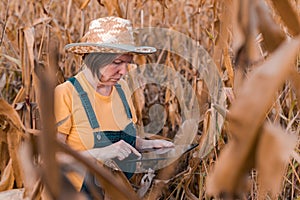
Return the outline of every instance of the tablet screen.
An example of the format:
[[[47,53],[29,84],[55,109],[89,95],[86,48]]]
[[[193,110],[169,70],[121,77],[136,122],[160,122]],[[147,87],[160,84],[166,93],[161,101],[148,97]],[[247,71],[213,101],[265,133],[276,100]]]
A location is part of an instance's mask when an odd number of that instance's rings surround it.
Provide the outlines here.
[[[198,146],[198,144],[191,144],[187,145],[176,145],[175,147],[171,147],[154,149],[145,149],[140,152],[142,156],[139,158],[135,158],[127,160],[127,162],[145,162],[149,161],[162,160],[178,158],[182,155],[190,151]]]

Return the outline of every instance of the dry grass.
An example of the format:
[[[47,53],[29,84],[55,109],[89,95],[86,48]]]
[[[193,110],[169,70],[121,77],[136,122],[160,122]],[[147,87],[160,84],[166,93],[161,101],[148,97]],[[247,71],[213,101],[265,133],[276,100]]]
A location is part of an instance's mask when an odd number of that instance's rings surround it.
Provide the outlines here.
[[[138,195],[143,194],[143,199],[208,199],[212,198],[265,199],[300,199],[299,120],[300,96],[299,51],[300,41],[299,8],[299,1],[256,0],[252,1],[180,0],[176,1],[158,0],[76,0],[60,1],[56,0],[40,1],[2,0],[0,5],[0,89],[2,98],[0,104],[0,191],[25,187],[25,194],[32,199],[40,199],[43,187],[48,189],[48,198],[60,199],[67,198],[82,198],[63,177],[61,170],[62,165],[69,170],[70,166],[57,162],[54,158],[54,153],[60,151],[76,159],[99,178],[113,199],[139,199]],[[179,31],[199,43],[213,60],[215,65],[207,65],[208,61],[195,55],[193,59],[200,59],[209,70],[215,69],[221,79],[226,100],[226,105],[217,105],[206,76],[201,75],[183,58],[162,48],[156,55],[145,58],[137,57],[135,62],[140,66],[146,63],[159,63],[178,71],[192,87],[199,105],[200,113],[197,134],[193,142],[200,142],[200,148],[182,158],[174,164],[158,171],[149,190],[140,183],[143,174],[136,175],[130,183],[126,182],[121,174],[117,175],[102,167],[97,168],[87,159],[80,156],[68,148],[57,143],[52,135],[54,125],[52,109],[53,87],[78,71],[81,63],[79,57],[64,53],[63,46],[71,42],[77,42],[82,36],[90,20],[109,15],[114,15],[130,19],[135,28],[156,27]],[[180,112],[183,108],[179,106],[174,95],[168,88],[149,84],[136,91],[133,96],[139,119],[139,126],[147,125],[149,108],[155,103],[163,105],[168,115],[160,135],[164,137],[174,138],[185,119]],[[177,85],[175,89],[179,94],[184,94],[186,87]],[[184,106],[187,111],[195,99],[191,98]],[[222,120],[221,114],[227,120],[220,131]],[[172,45],[181,44],[182,40],[175,40]],[[21,157],[17,152],[23,142]],[[186,125],[187,130],[191,130],[193,125]],[[130,82],[140,77],[131,77]]]

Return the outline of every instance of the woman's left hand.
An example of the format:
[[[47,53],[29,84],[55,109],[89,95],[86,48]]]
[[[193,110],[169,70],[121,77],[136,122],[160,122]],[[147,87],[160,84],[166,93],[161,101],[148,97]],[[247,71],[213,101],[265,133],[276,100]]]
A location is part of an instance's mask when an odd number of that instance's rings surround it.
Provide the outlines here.
[[[153,140],[148,140],[140,138],[137,138],[136,147],[136,148],[140,150],[144,149],[157,148],[174,147],[174,144],[173,143],[166,140],[157,139]]]

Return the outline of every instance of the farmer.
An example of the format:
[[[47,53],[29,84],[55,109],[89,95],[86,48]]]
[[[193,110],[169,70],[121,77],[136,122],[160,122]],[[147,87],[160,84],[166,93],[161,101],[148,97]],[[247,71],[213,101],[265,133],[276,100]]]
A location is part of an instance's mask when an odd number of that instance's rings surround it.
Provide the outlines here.
[[[152,47],[136,47],[133,40],[133,33],[131,22],[125,19],[114,17],[105,17],[91,21],[89,28],[80,43],[73,43],[66,45],[65,49],[69,52],[81,55],[84,63],[82,70],[79,73],[62,84],[57,86],[55,90],[55,115],[58,126],[58,138],[74,149],[83,153],[91,155],[98,160],[103,162],[109,159],[114,159],[123,171],[128,179],[132,176],[135,166],[129,166],[130,170],[127,165],[123,170],[122,162],[131,156],[140,157],[139,149],[151,148],[172,147],[173,143],[163,140],[146,140],[137,136],[134,123],[138,120],[130,96],[130,91],[127,84],[122,78],[126,73],[128,64],[132,62],[134,54],[148,54],[153,53],[157,50]],[[84,182],[84,178],[77,175],[70,176],[71,181],[78,190],[82,190],[88,193],[88,189]]]

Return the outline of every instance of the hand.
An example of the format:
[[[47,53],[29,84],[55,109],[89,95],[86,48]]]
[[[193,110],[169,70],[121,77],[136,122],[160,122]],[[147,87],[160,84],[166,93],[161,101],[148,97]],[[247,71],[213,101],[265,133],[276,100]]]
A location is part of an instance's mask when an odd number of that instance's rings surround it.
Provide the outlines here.
[[[103,160],[104,154],[106,159],[117,158],[120,160],[122,160],[126,158],[132,153],[134,153],[136,156],[141,157],[141,154],[133,147],[129,144],[124,141],[125,140],[121,140],[117,142],[106,147],[98,149],[99,150],[99,154],[101,154],[101,157],[100,155],[98,156],[100,160]]]
[[[150,148],[159,148],[170,147],[174,147],[174,144],[173,143],[166,140],[157,139],[155,140],[148,140],[150,143]]]
[[[141,138],[137,138],[137,142],[136,143],[137,149],[141,149],[140,150],[144,149],[153,148],[161,148],[170,147],[174,147],[174,144],[173,143],[166,140],[157,139],[153,140],[146,140]]]

